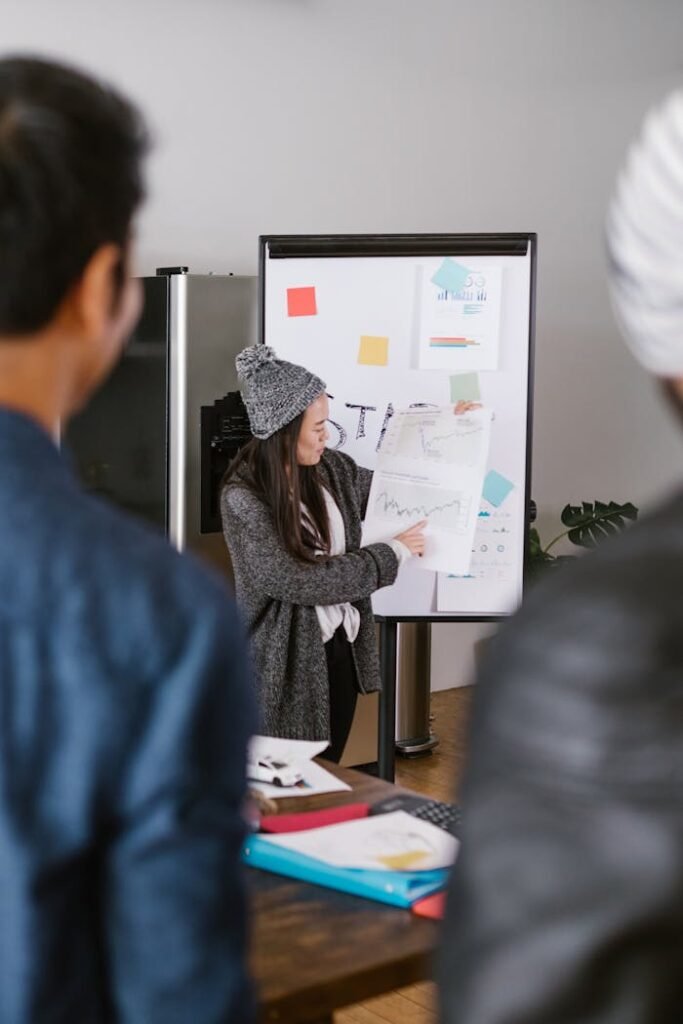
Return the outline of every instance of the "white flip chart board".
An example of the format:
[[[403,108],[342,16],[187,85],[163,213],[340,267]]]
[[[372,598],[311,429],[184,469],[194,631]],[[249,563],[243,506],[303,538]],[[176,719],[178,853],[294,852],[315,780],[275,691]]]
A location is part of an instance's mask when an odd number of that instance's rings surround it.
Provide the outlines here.
[[[398,620],[477,620],[508,615],[521,600],[528,521],[530,477],[532,360],[535,304],[536,235],[528,234],[341,236],[262,236],[260,257],[261,339],[283,358],[306,366],[325,380],[330,398],[330,447],[341,449],[365,467],[374,468],[380,442],[390,418],[398,409],[441,407],[460,399],[480,401],[492,414],[489,456],[468,573],[457,576],[423,570],[411,562],[401,568],[396,584],[377,592],[372,601],[376,615]]]

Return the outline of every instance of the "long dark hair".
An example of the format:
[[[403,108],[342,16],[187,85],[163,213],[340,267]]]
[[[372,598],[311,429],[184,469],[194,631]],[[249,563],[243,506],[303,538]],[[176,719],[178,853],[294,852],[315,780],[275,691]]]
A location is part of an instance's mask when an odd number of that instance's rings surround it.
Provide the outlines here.
[[[315,562],[321,553],[329,555],[331,541],[330,528],[322,485],[317,465],[303,467],[296,462],[297,442],[304,414],[302,413],[267,439],[253,438],[242,447],[226,471],[222,483],[223,487],[238,481],[247,486],[270,508],[278,535],[287,551],[296,558],[306,562]],[[301,507],[302,503],[306,506],[308,517],[303,516]]]

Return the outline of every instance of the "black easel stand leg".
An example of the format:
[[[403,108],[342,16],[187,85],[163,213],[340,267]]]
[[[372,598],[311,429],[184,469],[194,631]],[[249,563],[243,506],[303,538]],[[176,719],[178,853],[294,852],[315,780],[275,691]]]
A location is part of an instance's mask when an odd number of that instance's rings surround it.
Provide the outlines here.
[[[394,782],[395,766],[395,735],[396,689],[397,639],[397,622],[383,621],[380,624],[380,662],[382,685],[379,703],[378,773],[380,778],[390,782]]]

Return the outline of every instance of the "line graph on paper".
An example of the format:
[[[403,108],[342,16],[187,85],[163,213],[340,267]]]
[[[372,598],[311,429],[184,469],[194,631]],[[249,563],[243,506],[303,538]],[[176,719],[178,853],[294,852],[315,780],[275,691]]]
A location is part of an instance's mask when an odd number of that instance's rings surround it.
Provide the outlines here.
[[[434,528],[460,534],[467,532],[471,503],[470,497],[460,491],[437,490],[433,488],[411,483],[386,480],[375,496],[372,511],[373,516],[381,519],[394,521],[407,527],[414,522],[427,518]]]
[[[436,464],[455,464],[463,466],[475,466],[480,459],[485,434],[481,421],[465,416],[456,418],[451,412],[447,421],[443,415],[433,416],[403,416],[397,429],[382,447],[387,455],[426,460]]]

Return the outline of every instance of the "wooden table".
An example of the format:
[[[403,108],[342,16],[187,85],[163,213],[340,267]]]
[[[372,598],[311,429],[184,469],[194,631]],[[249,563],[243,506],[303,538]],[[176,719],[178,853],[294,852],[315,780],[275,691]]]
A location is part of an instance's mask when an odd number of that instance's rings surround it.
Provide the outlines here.
[[[412,915],[409,911],[254,869],[248,869],[252,906],[251,967],[259,999],[259,1021],[283,1024],[325,1024],[332,1021],[332,1011],[432,977],[431,961],[438,934],[438,923]],[[352,786],[352,791],[317,796],[278,800],[279,812],[305,811],[357,802],[373,803],[401,789],[394,785],[353,770],[325,763],[325,767]]]

